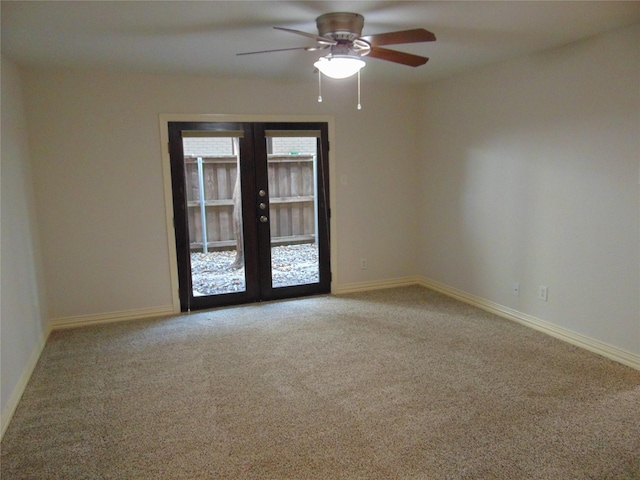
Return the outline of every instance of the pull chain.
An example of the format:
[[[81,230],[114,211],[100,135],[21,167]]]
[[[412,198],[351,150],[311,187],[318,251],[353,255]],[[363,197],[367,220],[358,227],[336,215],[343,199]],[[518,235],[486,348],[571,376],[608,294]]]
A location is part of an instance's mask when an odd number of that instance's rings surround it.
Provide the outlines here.
[[[360,71],[358,71],[357,76],[357,84],[358,92],[357,90],[358,98],[357,109],[360,110],[362,109],[361,100],[361,76]],[[319,70],[318,73],[318,90],[319,88],[318,102],[320,103],[323,101],[322,96],[322,81],[321,83],[322,74]]]
[[[357,74],[358,76],[358,100],[357,109],[360,110],[362,109],[361,102],[361,86],[360,71],[359,69]]]

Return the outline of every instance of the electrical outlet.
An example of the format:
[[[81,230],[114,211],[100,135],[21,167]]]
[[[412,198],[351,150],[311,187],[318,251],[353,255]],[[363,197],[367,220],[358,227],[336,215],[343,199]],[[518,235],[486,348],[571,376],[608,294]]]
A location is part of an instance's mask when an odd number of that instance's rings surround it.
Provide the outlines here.
[[[518,283],[514,283],[512,287],[512,292],[514,296],[519,296],[520,292],[520,284]]]
[[[361,270],[366,270],[368,265],[367,262],[368,261],[364,258],[363,257],[360,261],[360,266]]]
[[[547,286],[541,285],[539,286],[538,297],[539,299],[546,302],[548,298],[548,290]]]

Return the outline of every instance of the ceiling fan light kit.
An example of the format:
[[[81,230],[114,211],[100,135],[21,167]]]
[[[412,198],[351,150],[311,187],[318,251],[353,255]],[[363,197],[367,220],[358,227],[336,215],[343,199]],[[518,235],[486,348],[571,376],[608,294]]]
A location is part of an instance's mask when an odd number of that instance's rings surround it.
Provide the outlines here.
[[[320,94],[317,101],[322,102],[321,89],[321,78],[322,74],[334,79],[346,79],[358,73],[358,109],[361,109],[360,100],[360,71],[367,63],[361,58],[366,56],[409,66],[416,67],[426,63],[428,58],[380,47],[384,45],[390,45],[436,41],[435,34],[423,29],[416,29],[365,36],[361,36],[365,18],[360,14],[344,12],[334,12],[319,16],[316,20],[318,35],[282,27],[273,27],[280,30],[310,38],[316,41],[317,45],[313,47],[301,47],[245,53],[241,55],[289,50],[295,50],[316,51],[329,49],[329,54],[319,58],[314,64],[319,72],[319,82]]]
[[[322,74],[334,79],[342,79],[350,77],[359,72],[366,64],[362,59],[356,56],[343,56],[337,55],[333,56],[329,55],[321,58],[313,64]]]

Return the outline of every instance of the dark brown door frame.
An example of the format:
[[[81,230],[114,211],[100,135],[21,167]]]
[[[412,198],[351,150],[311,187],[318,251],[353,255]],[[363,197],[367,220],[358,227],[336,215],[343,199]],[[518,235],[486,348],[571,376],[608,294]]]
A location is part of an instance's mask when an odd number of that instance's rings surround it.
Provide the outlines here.
[[[330,292],[331,276],[330,267],[328,125],[323,122],[204,122],[197,121],[177,122],[169,121],[168,128],[170,161],[177,262],[178,266],[179,295],[181,311],[196,310],[214,307],[326,293]],[[244,135],[240,139],[240,162],[242,199],[243,237],[245,257],[246,290],[242,292],[200,297],[193,297],[192,290],[185,183],[185,174],[182,135],[184,131],[243,131]],[[318,130],[322,132],[317,145],[318,184],[317,189],[318,212],[319,282],[314,284],[271,288],[271,252],[269,223],[258,223],[258,204],[266,199],[258,197],[257,191],[262,189],[268,193],[267,147],[264,132],[268,130]]]

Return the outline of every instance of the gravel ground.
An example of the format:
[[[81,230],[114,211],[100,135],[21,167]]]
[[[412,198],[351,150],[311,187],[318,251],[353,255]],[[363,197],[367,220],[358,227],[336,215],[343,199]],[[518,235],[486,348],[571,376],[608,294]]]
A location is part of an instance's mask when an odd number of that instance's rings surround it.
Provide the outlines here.
[[[234,269],[229,266],[235,261],[236,250],[204,253],[191,253],[191,260],[193,291],[194,296],[199,296],[238,292],[244,291],[245,287],[244,267],[239,269]],[[272,279],[273,287],[277,287],[315,283],[319,281],[318,264],[318,250],[316,244],[293,245],[272,247]]]

